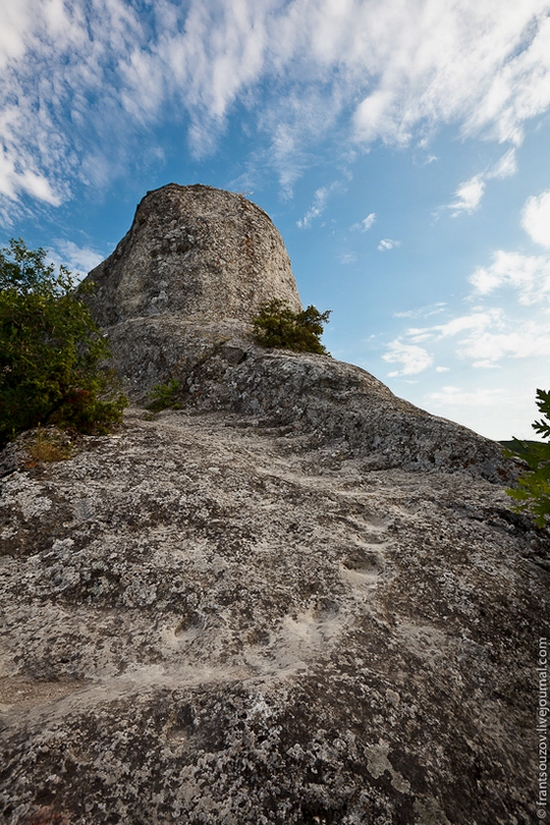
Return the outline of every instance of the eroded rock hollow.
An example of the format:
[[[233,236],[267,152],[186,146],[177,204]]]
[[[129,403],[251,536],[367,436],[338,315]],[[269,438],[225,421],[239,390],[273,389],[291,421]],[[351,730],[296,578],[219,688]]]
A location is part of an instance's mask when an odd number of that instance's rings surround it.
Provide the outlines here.
[[[107,334],[133,402],[121,430],[108,436],[80,438],[68,460],[46,464],[32,460],[26,434],[1,455],[0,597],[2,606],[0,634],[0,818],[7,825],[173,825],[476,825],[533,822],[536,814],[536,672],[539,638],[548,635],[548,533],[510,511],[504,487],[515,474],[496,443],[402,401],[368,372],[325,356],[261,350],[252,339],[250,320],[261,301],[280,296],[297,309],[299,298],[284,245],[265,213],[239,196],[208,188],[171,185],[146,196],[127,237],[91,276],[99,286],[91,308]],[[181,409],[152,413],[142,406],[153,383],[177,379]]]

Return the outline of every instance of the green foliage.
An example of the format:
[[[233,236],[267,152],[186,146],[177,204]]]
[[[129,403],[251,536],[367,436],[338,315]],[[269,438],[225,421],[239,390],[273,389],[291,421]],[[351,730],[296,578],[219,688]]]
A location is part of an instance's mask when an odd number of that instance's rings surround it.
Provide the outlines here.
[[[9,247],[0,250],[0,447],[20,432],[41,425],[55,424],[64,427],[72,427],[82,432],[105,431],[113,424],[121,420],[127,400],[117,387],[114,373],[103,365],[110,355],[107,342],[102,338],[85,305],[74,294],[74,282],[69,271],[62,266],[56,274],[54,265],[45,263],[46,253],[44,249],[28,250],[21,239],[11,239]]]
[[[506,452],[508,456],[517,455],[526,461],[529,467],[520,477],[516,487],[505,491],[509,496],[519,503],[513,508],[518,512],[527,512],[533,516],[536,524],[540,527],[544,527],[550,520],[550,443],[514,440],[511,449]],[[537,406],[543,417],[533,423],[533,429],[544,438],[550,439],[550,392],[537,389]]]
[[[328,354],[320,339],[331,312],[330,310],[321,313],[312,305],[297,313],[293,312],[284,302],[278,299],[274,299],[261,305],[259,313],[252,321],[257,340],[260,345],[270,348],[284,348],[299,352],[312,352],[322,354]]]
[[[175,379],[171,379],[167,384],[158,384],[153,387],[150,394],[151,401],[147,407],[155,413],[168,408],[176,409],[180,409],[181,405],[178,400],[180,391],[180,387],[179,382]]]

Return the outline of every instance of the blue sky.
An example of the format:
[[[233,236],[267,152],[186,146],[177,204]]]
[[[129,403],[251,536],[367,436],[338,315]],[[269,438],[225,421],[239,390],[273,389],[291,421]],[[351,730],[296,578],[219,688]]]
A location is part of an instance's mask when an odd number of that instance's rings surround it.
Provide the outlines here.
[[[146,191],[170,182],[207,184],[244,193],[269,213],[287,244],[303,302],[333,311],[324,341],[335,357],[361,365],[411,402],[493,438],[532,437],[536,388],[550,389],[550,7],[548,0],[191,0],[177,3],[166,0],[0,0],[0,242],[21,235],[31,247],[43,246],[74,271],[86,272],[110,253],[129,227],[137,203]]]

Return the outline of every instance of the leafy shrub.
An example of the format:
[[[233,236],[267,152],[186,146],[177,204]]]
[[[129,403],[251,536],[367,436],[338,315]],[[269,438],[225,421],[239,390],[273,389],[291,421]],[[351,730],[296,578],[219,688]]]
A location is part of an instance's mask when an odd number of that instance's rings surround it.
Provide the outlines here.
[[[519,503],[513,508],[518,512],[526,512],[532,515],[536,524],[542,528],[550,519],[550,443],[514,440],[506,455],[518,455],[527,462],[529,469],[521,475],[515,488],[507,489],[507,494]],[[532,424],[533,429],[546,439],[550,439],[550,392],[537,389],[537,406],[543,417]]]
[[[104,365],[110,354],[108,344],[102,337],[83,302],[74,295],[74,282],[69,271],[61,265],[57,274],[53,264],[45,264],[45,249],[29,250],[21,239],[11,239],[9,247],[0,250],[0,447],[19,433],[37,426],[53,424],[64,427],[72,427],[83,432],[99,431],[106,432],[112,424],[120,421],[127,400],[118,388],[115,374]]]
[[[179,396],[180,388],[179,382],[175,379],[171,379],[167,384],[158,384],[153,387],[150,393],[151,401],[147,407],[155,413],[168,408],[176,409],[180,409],[181,405],[178,400]]]
[[[330,310],[321,313],[312,305],[297,313],[293,312],[281,299],[273,299],[261,305],[258,315],[252,321],[257,341],[262,346],[270,348],[284,348],[299,352],[312,352],[322,354],[328,354],[320,339],[330,315]]]

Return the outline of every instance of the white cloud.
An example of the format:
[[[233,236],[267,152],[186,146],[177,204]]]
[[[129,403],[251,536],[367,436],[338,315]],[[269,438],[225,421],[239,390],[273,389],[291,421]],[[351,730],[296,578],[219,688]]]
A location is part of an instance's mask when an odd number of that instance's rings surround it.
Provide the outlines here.
[[[530,4],[529,13],[534,14],[530,21],[509,6],[506,15],[501,15],[503,33],[507,28],[506,38],[496,45],[500,54],[493,55],[500,65],[493,75],[485,75],[483,94],[463,125],[464,134],[472,135],[484,132],[488,137],[495,138],[501,142],[510,141],[519,146],[523,139],[525,121],[546,110],[550,102],[550,21],[547,3],[542,1]],[[509,26],[518,25],[516,44],[512,46],[513,36]],[[502,51],[502,47],[510,49],[505,56]]]
[[[486,180],[496,179],[504,179],[517,173],[516,150],[513,146],[490,168],[459,184],[454,194],[456,198],[446,207],[442,207],[435,212],[436,217],[445,208],[453,210],[451,217],[455,218],[465,212],[470,214],[478,208],[485,192]]]
[[[420,404],[435,413],[455,421],[459,421],[476,431],[496,440],[509,439],[515,435],[520,438],[533,438],[531,423],[536,413],[534,401],[538,369],[525,370],[522,365],[521,374],[518,370],[512,371],[514,389],[510,389],[510,374],[495,371],[489,375],[467,377],[464,382],[444,386],[434,391],[423,394],[418,400]],[[475,379],[480,379],[481,385]]]
[[[10,0],[3,0],[0,4],[2,19],[2,25],[0,29],[0,69],[4,69],[10,60],[21,58],[25,51],[25,32],[32,26],[32,3],[28,0],[21,0],[17,3],[10,2]]]
[[[397,339],[389,344],[383,360],[396,360],[400,353],[412,360],[415,352],[420,351],[427,354],[426,345],[448,361],[450,356],[467,362],[476,369],[497,368],[505,358],[520,359],[550,356],[550,328],[547,314],[541,313],[533,318],[507,313],[501,307],[474,310],[471,314],[451,318],[447,323],[421,328],[409,328]]]
[[[82,156],[103,157],[114,171],[132,162],[132,141],[143,142],[143,129],[153,126],[161,115],[184,123],[192,151],[197,157],[213,150],[237,102],[257,112],[257,129],[271,136],[277,149],[270,159],[288,191],[304,163],[302,156],[319,140],[329,135],[366,145],[377,140],[400,146],[450,123],[463,134],[520,144],[526,121],[545,111],[550,104],[550,23],[547,0],[525,0],[503,4],[501,0],[420,0],[416,3],[391,0],[382,3],[324,0],[254,0],[193,0],[180,4],[159,0],[140,6],[139,12],[123,0],[76,0],[70,3],[2,0],[0,126],[4,149],[0,173],[0,192],[12,200],[26,194],[54,205],[69,195],[71,181],[80,174]],[[457,195],[456,211],[474,209],[480,202],[483,181],[479,178]],[[488,177],[512,174],[513,156],[508,154]],[[368,90],[357,103],[357,89]]]
[[[473,368],[480,369],[501,369],[501,364],[496,363],[489,359],[482,359],[478,361],[473,361],[471,365]]]
[[[480,407],[494,407],[497,402],[504,399],[505,391],[501,389],[477,389],[473,391],[466,391],[461,388],[453,386],[444,386],[441,391],[428,394],[430,401],[445,405],[451,405],[454,407],[473,406]]]
[[[357,259],[357,254],[353,253],[343,253],[339,256],[340,264],[345,265],[355,263]]]
[[[491,169],[486,173],[485,177],[489,179],[493,178],[502,179],[515,175],[517,171],[516,152],[515,146],[507,151]]]
[[[118,161],[120,136],[129,134],[121,106],[122,83],[112,81],[118,64],[122,64],[137,35],[139,25],[133,11],[121,0],[95,0],[86,7],[80,2],[69,5],[56,0],[46,3],[23,1],[17,14],[7,14],[10,25],[9,42],[17,44],[14,48],[0,39],[0,63],[3,67],[0,85],[0,134],[3,144],[2,171],[0,175],[0,195],[15,201],[25,194],[55,207],[70,195],[69,182],[78,175],[84,146],[88,147],[95,141],[101,143],[101,153]]]
[[[313,203],[302,219],[298,220],[296,225],[301,229],[305,229],[309,228],[313,220],[321,216],[325,209],[329,198],[333,192],[341,189],[341,184],[336,181],[328,186],[324,186],[316,190],[314,196]]]
[[[392,143],[400,145],[404,145],[408,143],[411,137],[411,133],[406,127],[395,93],[389,89],[380,88],[375,90],[359,104],[355,114],[356,139],[367,144],[380,137],[385,143]]]
[[[519,302],[525,305],[534,304],[548,298],[550,294],[550,258],[543,256],[527,256],[520,253],[499,250],[494,253],[492,265],[485,267],[478,267],[469,279],[477,295],[488,295],[503,286],[517,290]]]
[[[505,329],[501,332],[493,331],[489,328],[477,334],[473,333],[458,342],[456,354],[460,357],[470,359],[474,367],[483,368],[493,366],[505,358],[526,358],[536,356],[550,356],[550,334],[547,330],[547,325],[539,320],[529,322],[516,319],[508,319]]]
[[[105,256],[88,247],[80,247],[70,241],[57,241],[57,247],[65,265],[71,270],[75,270],[86,274],[98,265],[105,257]]]
[[[502,310],[498,309],[491,309],[483,311],[479,310],[469,315],[461,316],[452,319],[445,324],[436,325],[432,327],[422,329],[410,328],[407,332],[409,339],[414,342],[420,342],[428,340],[439,340],[452,338],[465,332],[474,332],[476,335],[488,328],[492,326],[499,326],[502,322]]]
[[[388,350],[382,357],[386,362],[401,364],[401,369],[389,373],[389,377],[394,377],[417,374],[428,368],[433,362],[433,357],[423,348],[419,346],[404,343],[398,339],[390,343]]]
[[[400,246],[401,242],[399,240],[395,240],[388,238],[381,240],[378,245],[377,248],[378,251],[388,251]]]
[[[546,18],[547,4],[543,0],[503,6],[496,0],[486,0],[482,3],[464,2],[445,2],[402,5],[397,14],[393,3],[385,3],[383,19],[371,21],[371,45],[370,62],[378,70],[379,84],[359,106],[356,115],[357,138],[370,141],[379,138],[386,142],[403,143],[420,122],[461,123],[464,135],[484,134],[501,140],[522,141],[524,121],[545,109],[550,101],[549,22]],[[388,18],[395,13],[395,28]]]
[[[539,196],[533,196],[528,199],[525,204],[522,213],[522,225],[533,241],[545,247],[550,248],[550,191],[546,191]]]
[[[53,191],[51,183],[42,175],[27,168],[23,173],[14,175],[14,181],[16,185],[20,190],[29,194],[37,199],[57,207],[62,201],[60,195]]]
[[[374,223],[376,219],[376,213],[372,212],[367,215],[363,220],[358,223],[354,224],[351,228],[353,230],[358,230],[362,232],[368,231]]]
[[[478,208],[484,193],[485,185],[481,175],[477,175],[457,186],[455,194],[456,200],[450,204],[448,208],[454,210],[452,214],[453,218],[458,216],[464,212],[470,214]]]
[[[29,155],[25,159],[25,167],[22,172],[16,169],[22,166],[21,157],[17,158],[15,152],[10,148],[3,147],[0,151],[0,193],[5,195],[11,199],[16,200],[20,194],[27,194],[43,202],[57,207],[63,201],[59,193],[54,191],[52,184],[45,175],[41,174],[34,169],[34,161]]]

